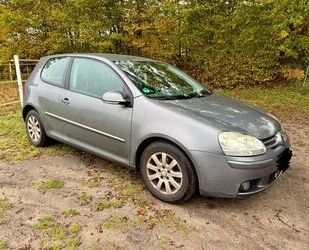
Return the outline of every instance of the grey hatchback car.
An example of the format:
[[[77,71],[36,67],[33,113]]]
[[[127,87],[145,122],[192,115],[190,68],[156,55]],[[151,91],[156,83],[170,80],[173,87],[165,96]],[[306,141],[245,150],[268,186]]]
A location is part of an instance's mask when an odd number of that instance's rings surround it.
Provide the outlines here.
[[[192,197],[198,189],[201,195],[220,197],[236,197],[254,194],[264,190],[273,184],[288,167],[292,154],[287,136],[280,122],[272,115],[236,100],[214,93],[177,68],[169,64],[145,58],[122,55],[104,54],[66,54],[42,57],[26,82],[24,99],[23,116],[30,141],[34,146],[45,146],[49,137],[126,166],[136,168],[140,173],[147,187],[154,196],[166,202],[176,203],[184,201]]]

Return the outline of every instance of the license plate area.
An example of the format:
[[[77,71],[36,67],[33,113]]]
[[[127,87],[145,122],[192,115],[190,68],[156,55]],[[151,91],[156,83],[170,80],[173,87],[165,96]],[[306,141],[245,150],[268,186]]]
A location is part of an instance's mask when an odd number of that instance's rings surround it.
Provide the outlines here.
[[[284,172],[290,167],[290,161],[292,157],[292,151],[289,149],[285,149],[281,154],[278,159],[277,162],[278,170]]]

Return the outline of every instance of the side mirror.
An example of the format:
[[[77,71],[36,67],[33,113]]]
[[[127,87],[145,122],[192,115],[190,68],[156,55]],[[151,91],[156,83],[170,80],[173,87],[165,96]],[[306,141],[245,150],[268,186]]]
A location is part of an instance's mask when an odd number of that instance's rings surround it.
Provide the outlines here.
[[[121,105],[128,105],[129,103],[129,101],[124,98],[122,93],[119,91],[109,91],[105,93],[104,93],[102,97],[103,102],[108,104]]]

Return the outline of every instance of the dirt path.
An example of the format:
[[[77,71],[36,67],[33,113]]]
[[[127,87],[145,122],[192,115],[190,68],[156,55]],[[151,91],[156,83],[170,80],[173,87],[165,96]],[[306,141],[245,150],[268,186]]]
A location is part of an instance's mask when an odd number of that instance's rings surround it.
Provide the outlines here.
[[[290,135],[294,152],[292,166],[272,188],[258,195],[243,199],[216,199],[197,196],[185,204],[176,206],[162,203],[155,199],[147,192],[136,174],[125,169],[79,151],[66,156],[47,157],[14,163],[0,163],[0,241],[0,250],[1,244],[13,249],[20,248],[24,249],[49,247],[58,248],[76,246],[81,249],[115,249],[120,248],[133,249],[181,248],[185,249],[224,248],[234,248],[245,247],[251,249],[263,248],[286,249],[309,249],[309,129],[308,120],[304,119],[285,124]],[[58,187],[58,189],[48,189],[52,187]]]

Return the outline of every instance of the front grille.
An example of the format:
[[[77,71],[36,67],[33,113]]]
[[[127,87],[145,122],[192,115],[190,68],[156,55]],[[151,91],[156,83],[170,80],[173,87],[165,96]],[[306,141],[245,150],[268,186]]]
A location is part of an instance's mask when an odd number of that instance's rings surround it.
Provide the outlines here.
[[[261,140],[267,149],[274,149],[278,147],[281,140],[282,140],[280,134],[278,133],[272,136]]]

